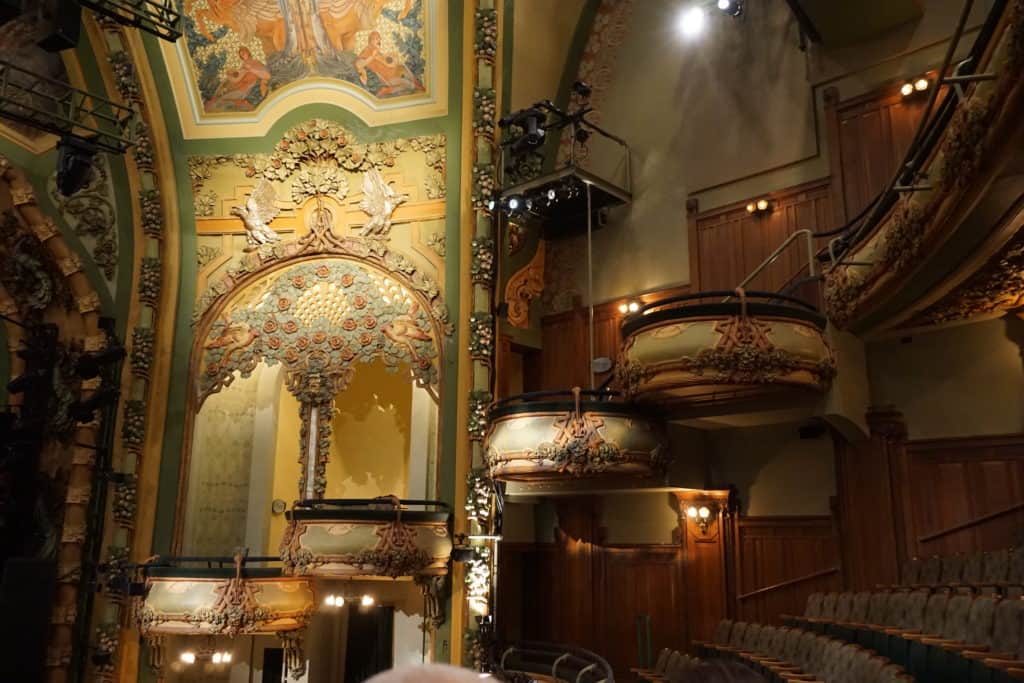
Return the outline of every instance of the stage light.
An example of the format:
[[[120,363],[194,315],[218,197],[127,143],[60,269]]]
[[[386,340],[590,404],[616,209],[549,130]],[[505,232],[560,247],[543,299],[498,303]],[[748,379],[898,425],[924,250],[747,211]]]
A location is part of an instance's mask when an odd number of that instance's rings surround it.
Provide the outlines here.
[[[487,207],[489,211],[493,211],[495,207],[495,201],[492,197],[492,199],[489,199],[487,203]]]
[[[719,10],[732,17],[737,17],[742,13],[743,7],[741,0],[718,0],[717,6]]]
[[[509,210],[514,211],[518,210],[520,205],[520,201],[518,197],[511,197],[508,201],[508,206]]]
[[[918,79],[914,82],[914,89],[919,92],[927,90],[930,84],[928,79],[922,77]]]
[[[694,38],[702,33],[706,24],[706,14],[703,8],[698,6],[692,6],[681,13],[678,23],[678,27],[683,36],[689,38]]]
[[[557,194],[555,189],[552,188],[547,190],[547,195],[546,195],[549,202],[553,202],[556,198]]]
[[[56,183],[59,193],[66,197],[72,195],[80,190],[88,184],[92,172],[93,160],[99,149],[92,141],[72,134],[65,134],[58,143],[58,154]]]
[[[900,90],[901,94],[905,97],[911,95],[914,91],[914,87],[912,83],[908,82],[902,85]]]
[[[375,599],[370,595],[367,594],[362,596],[360,603],[362,607],[371,607],[375,604]]]

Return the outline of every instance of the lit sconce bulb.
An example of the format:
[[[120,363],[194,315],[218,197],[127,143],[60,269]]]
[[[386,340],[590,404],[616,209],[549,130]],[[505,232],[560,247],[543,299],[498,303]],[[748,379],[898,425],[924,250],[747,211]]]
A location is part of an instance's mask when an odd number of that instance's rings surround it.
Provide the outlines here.
[[[767,199],[758,200],[756,207],[758,211],[766,211],[769,207],[769,203]]]
[[[334,607],[336,604],[336,597],[333,594],[326,596],[324,602],[326,606]]]
[[[915,81],[914,85],[914,89],[919,92],[927,90],[929,86],[929,81],[925,78],[922,77]]]
[[[755,203],[751,202],[746,205],[746,209],[748,213],[753,213],[755,212],[757,207],[756,207]]]
[[[222,663],[223,656],[221,652],[214,652],[211,659],[214,664],[218,664]]]
[[[547,192],[547,199],[550,201],[554,201],[556,198],[556,193],[555,189],[549,189]]]
[[[232,658],[232,653],[230,652],[224,652],[222,655],[222,662],[226,664],[231,662]]]
[[[362,596],[361,601],[361,605],[364,607],[371,607],[375,604],[375,599],[370,595],[367,594]]]
[[[696,519],[698,515],[698,509],[694,506],[690,506],[687,510],[687,515],[691,518]]]
[[[638,311],[640,307],[639,303],[635,301],[628,303],[628,310],[630,313],[634,313]]]
[[[624,314],[628,312],[628,305],[627,303],[623,303],[618,306],[618,309],[620,313]]]
[[[181,653],[179,657],[180,661],[186,664],[194,664],[196,660],[196,656],[194,652],[186,651]]]
[[[705,506],[701,506],[698,511],[698,514],[701,519],[706,519],[710,517],[710,509]]]
[[[914,91],[914,85],[908,82],[902,85],[900,90],[901,94],[905,97],[911,95]]]

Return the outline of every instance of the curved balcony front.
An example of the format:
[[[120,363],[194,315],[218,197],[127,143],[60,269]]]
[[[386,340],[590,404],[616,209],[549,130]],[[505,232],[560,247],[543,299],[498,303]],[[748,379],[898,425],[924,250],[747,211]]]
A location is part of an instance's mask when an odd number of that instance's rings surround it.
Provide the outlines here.
[[[490,409],[488,430],[484,442],[484,457],[492,478],[509,481],[534,481],[605,476],[649,477],[665,473],[669,451],[661,421],[646,408],[613,400],[611,392],[585,392],[578,389],[569,392],[539,392],[514,396],[497,403]]]
[[[826,392],[835,374],[835,359],[825,336],[826,319],[805,301],[773,293],[720,291],[678,296],[649,303],[622,322],[623,344],[616,375],[627,397],[637,401],[664,404],[705,405],[759,398],[782,391]]]
[[[282,575],[281,568],[189,568],[173,566],[151,566],[146,568],[146,592],[136,606],[135,617],[140,633],[147,638],[166,635],[239,635],[272,634],[299,630],[306,627],[314,610],[315,603],[313,581],[308,577]]]
[[[401,577],[425,577],[446,575],[453,546],[448,505],[439,501],[411,500],[387,497],[374,499],[330,499],[301,501],[287,513],[288,526],[281,544],[281,555],[287,573],[338,578]]]

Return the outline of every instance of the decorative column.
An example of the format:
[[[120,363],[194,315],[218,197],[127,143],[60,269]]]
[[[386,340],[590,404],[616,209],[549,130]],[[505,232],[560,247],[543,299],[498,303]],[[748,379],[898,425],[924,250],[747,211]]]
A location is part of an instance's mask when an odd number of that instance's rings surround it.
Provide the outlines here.
[[[334,412],[334,397],[347,387],[352,375],[352,368],[346,367],[328,372],[290,373],[287,377],[287,387],[300,403],[300,414],[301,426],[299,500],[324,499],[326,490],[326,468],[329,457],[332,428],[331,422]]]

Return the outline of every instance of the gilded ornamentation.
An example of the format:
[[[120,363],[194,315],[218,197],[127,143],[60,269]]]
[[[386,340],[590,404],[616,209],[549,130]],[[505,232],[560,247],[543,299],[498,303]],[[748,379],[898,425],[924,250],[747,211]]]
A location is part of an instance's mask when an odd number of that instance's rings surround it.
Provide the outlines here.
[[[972,98],[957,110],[949,125],[946,141],[941,148],[936,180],[936,185],[944,190],[961,190],[973,181],[985,155],[985,142],[995,111],[987,101]]]
[[[198,248],[196,252],[197,264],[199,269],[203,269],[210,263],[222,255],[222,251],[218,248],[207,245],[203,245]]]
[[[340,201],[348,195],[349,189],[348,180],[340,173],[339,168],[323,164],[303,168],[296,174],[291,189],[291,199],[297,206],[318,196],[332,196]]]
[[[285,674],[295,680],[300,680],[306,673],[306,658],[303,651],[303,645],[304,629],[276,633],[283,645],[284,654]]]
[[[98,294],[93,291],[85,295],[75,298],[75,306],[78,311],[83,314],[100,310],[101,306]]]
[[[446,237],[445,233],[435,232],[430,234],[427,240],[427,245],[439,256],[443,258],[446,256]]]
[[[918,317],[920,322],[936,324],[1005,312],[1024,306],[1024,231],[1019,233],[980,269],[960,285],[923,311]]]
[[[474,209],[480,211],[489,211],[487,203],[496,193],[497,184],[493,165],[488,163],[479,163],[473,166],[473,179],[472,204]]]
[[[108,167],[105,157],[100,156],[93,165],[87,185],[69,197],[65,197],[56,190],[56,172],[51,176],[47,184],[50,197],[69,225],[79,237],[86,238],[91,242],[91,253],[94,261],[107,280],[113,280],[116,273],[118,250],[116,226],[117,219]]]
[[[212,191],[199,191],[194,193],[194,212],[197,217],[209,217],[213,215],[217,204],[218,198],[217,194]]]
[[[421,589],[424,600],[423,622],[421,628],[428,633],[434,633],[445,623],[445,604],[446,590],[448,583],[448,575],[441,576],[416,576],[414,581]]]
[[[364,196],[360,203],[360,209],[370,218],[361,230],[361,235],[365,237],[374,236],[387,237],[390,232],[392,215],[397,207],[406,201],[408,197],[396,191],[384,178],[378,169],[374,168],[364,172],[362,185]]]
[[[489,143],[494,144],[496,129],[495,123],[496,119],[496,101],[495,91],[491,88],[475,88],[473,97],[474,103],[473,129],[476,136],[484,139]]]
[[[492,287],[494,279],[495,257],[494,240],[489,237],[478,237],[473,238],[471,245],[471,262],[470,269],[472,282],[487,288]]]
[[[113,657],[117,648],[120,629],[118,623],[105,623],[96,627],[94,634],[94,649],[97,656],[93,658],[95,671],[99,676],[110,677],[114,672],[114,662]]]
[[[141,103],[141,92],[135,74],[135,67],[128,53],[123,51],[109,53],[108,59],[111,65],[115,80],[115,85],[123,100],[128,104]]]
[[[141,301],[151,306],[155,306],[159,300],[162,278],[162,267],[160,258],[156,257],[144,257],[141,262],[139,288],[139,296]]]
[[[299,488],[300,496],[304,496],[307,489],[309,450],[309,433],[312,422],[312,412],[315,407],[318,412],[318,418],[316,423],[317,433],[315,448],[314,480],[312,490],[313,498],[324,498],[326,491],[326,469],[329,457],[332,431],[331,418],[334,413],[334,396],[347,385],[349,372],[342,377],[325,378],[317,374],[311,376],[296,374],[289,376],[289,389],[301,403],[300,414],[301,427],[299,437],[300,467]]]
[[[469,323],[469,349],[471,358],[489,365],[492,361],[494,354],[494,317],[489,313],[471,313]]]
[[[254,582],[247,581],[240,576],[240,560],[236,559],[236,576],[224,582],[215,589],[217,598],[213,606],[201,608],[188,616],[187,621],[197,624],[211,624],[213,632],[230,636],[252,633],[258,630],[262,624],[272,620],[272,614],[268,609],[260,605],[257,599],[259,588]]]
[[[483,441],[486,433],[489,408],[493,398],[489,391],[483,390],[472,390],[469,396],[469,413],[467,427],[472,441]]]
[[[136,327],[132,330],[130,360],[133,372],[141,377],[149,378],[153,359],[155,339],[155,332],[153,328]]]
[[[148,236],[157,239],[162,238],[163,232],[163,212],[159,190],[153,189],[144,189],[139,192],[139,198],[141,210],[141,216],[143,232]]]
[[[884,238],[882,253],[882,262],[886,267],[897,271],[901,271],[914,262],[921,246],[921,242],[928,217],[925,208],[911,200],[904,202],[895,210],[892,225]]]
[[[113,515],[116,522],[122,527],[133,528],[137,506],[137,481],[135,475],[126,475],[125,480],[116,484],[113,502]]]
[[[261,360],[271,364],[282,363],[289,375],[336,375],[359,364],[381,359],[394,370],[407,363],[420,386],[437,385],[439,348],[434,324],[411,290],[394,278],[349,260],[327,260],[300,263],[280,271],[268,285],[265,294],[255,305],[237,308],[213,323],[204,345],[199,392],[201,399],[231,382],[236,371],[247,377]],[[402,261],[392,261],[401,271]]]
[[[380,540],[374,549],[361,551],[346,559],[346,563],[362,568],[367,567],[372,568],[373,573],[393,578],[417,574],[431,563],[431,556],[416,544],[416,534],[414,528],[402,523],[400,519],[379,527],[376,532]]]
[[[135,144],[132,149],[132,153],[136,164],[139,170],[146,171],[152,171],[154,168],[154,155],[152,143],[148,127],[143,121],[137,121],[135,125]]]
[[[140,450],[144,442],[146,425],[145,420],[146,414],[144,401],[129,400],[124,402],[124,412],[122,430],[122,439],[127,447]]]
[[[530,318],[529,311],[531,301],[541,296],[544,290],[544,283],[546,242],[542,240],[538,244],[536,252],[528,264],[513,275],[507,282],[505,292],[505,298],[508,305],[508,319],[510,324],[516,327],[523,328],[529,327]]]
[[[472,546],[473,556],[466,564],[465,582],[467,599],[471,606],[476,606],[479,611],[485,612],[488,605],[491,588],[491,550],[486,546]]]
[[[476,9],[476,27],[474,45],[474,53],[477,58],[490,63],[494,62],[497,54],[498,36],[497,12],[493,9]]]

